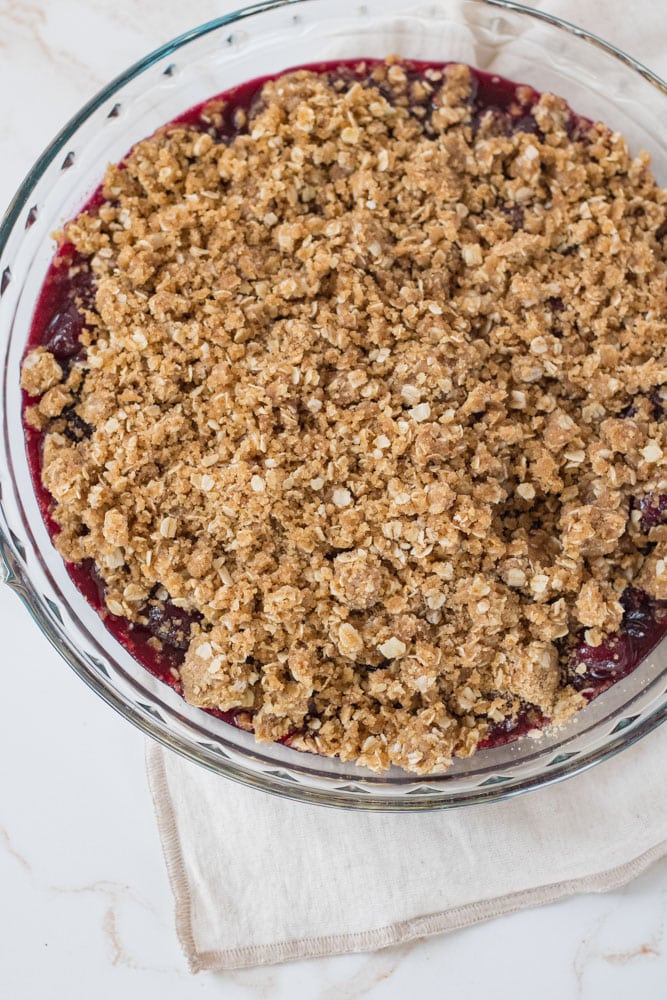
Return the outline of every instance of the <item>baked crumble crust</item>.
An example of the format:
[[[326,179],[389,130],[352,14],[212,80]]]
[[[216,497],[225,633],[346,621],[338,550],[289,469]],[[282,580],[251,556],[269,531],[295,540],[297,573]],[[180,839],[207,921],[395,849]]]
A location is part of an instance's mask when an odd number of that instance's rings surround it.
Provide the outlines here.
[[[622,621],[621,593],[633,582],[658,599],[667,599],[667,527],[643,535],[630,499],[667,490],[667,424],[658,420],[651,393],[667,382],[667,290],[664,243],[667,193],[655,185],[645,153],[632,159],[621,136],[596,123],[580,136],[569,135],[567,104],[545,94],[531,110],[538,129],[499,135],[491,112],[472,127],[470,71],[454,65],[411,82],[399,60],[370,69],[371,82],[336,83],[324,75],[301,70],[266,83],[244,133],[225,144],[188,126],[169,126],[135,146],[122,165],[107,168],[102,207],[67,224],[62,239],[88,258],[97,283],[95,308],[86,312],[85,357],[64,368],[41,347],[24,359],[23,388],[35,398],[26,419],[44,432],[43,483],[54,498],[58,550],[71,562],[93,559],[106,584],[109,612],[143,622],[149,601],[167,599],[202,616],[192,628],[181,676],[186,700],[203,707],[247,709],[259,741],[292,736],[292,745],[382,769],[393,763],[416,773],[438,772],[473,752],[490,728],[529,702],[557,725],[584,705],[584,697],[563,681],[558,641],[584,626],[588,644],[597,645]],[[70,406],[93,433],[75,442],[65,434],[64,412]]]

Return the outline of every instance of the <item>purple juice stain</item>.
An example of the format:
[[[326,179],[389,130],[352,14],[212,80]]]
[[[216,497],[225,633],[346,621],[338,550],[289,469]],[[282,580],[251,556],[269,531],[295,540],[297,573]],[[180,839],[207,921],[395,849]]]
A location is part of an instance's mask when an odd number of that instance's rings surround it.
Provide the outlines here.
[[[515,232],[523,228],[525,223],[525,214],[523,208],[517,204],[508,204],[501,206],[500,210]]]
[[[514,717],[508,717],[498,723],[491,725],[486,737],[478,745],[478,749],[487,749],[505,745],[514,741],[534,730],[543,728],[549,721],[535,705],[524,704]]]
[[[666,602],[656,602],[638,588],[627,588],[621,599],[624,611],[621,627],[598,646],[591,646],[581,637],[571,651],[565,665],[565,681],[589,697],[594,697],[630,673],[651,651],[667,632],[665,616]]]
[[[93,427],[82,419],[76,412],[75,407],[71,406],[63,411],[62,416],[65,421],[64,435],[70,440],[76,443],[89,438],[92,435]]]
[[[146,630],[154,637],[158,639],[166,646],[185,653],[189,645],[192,624],[202,619],[201,614],[180,608],[168,600],[150,603],[144,613],[147,618]]]
[[[648,533],[651,528],[667,523],[667,494],[662,494],[650,493],[639,499],[634,501],[633,507],[641,512],[640,528],[644,533]]]
[[[30,346],[36,342],[52,353],[57,360],[66,366],[84,353],[80,338],[85,324],[84,311],[94,307],[95,293],[95,281],[86,259],[76,252],[69,244],[60,250],[51,267],[41,293],[31,333]],[[38,338],[33,336],[37,327],[39,331]]]

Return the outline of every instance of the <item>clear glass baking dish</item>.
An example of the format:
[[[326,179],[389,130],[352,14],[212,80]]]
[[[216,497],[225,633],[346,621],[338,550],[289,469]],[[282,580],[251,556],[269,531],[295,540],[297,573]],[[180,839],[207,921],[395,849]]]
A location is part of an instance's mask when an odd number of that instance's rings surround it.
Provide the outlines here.
[[[667,86],[635,60],[570,24],[504,0],[440,0],[434,4],[412,0],[268,0],[192,30],[154,52],[113,81],[79,112],[38,159],[12,202],[0,229],[0,349],[2,430],[0,480],[0,570],[60,654],[92,689],[136,726],[171,749],[223,775],[284,796],[331,805],[369,809],[420,810],[494,801],[568,777],[617,753],[660,724],[667,716],[667,639],[633,673],[590,704],[566,728],[477,753],[472,759],[458,761],[445,775],[417,778],[398,770],[378,775],[359,767],[303,753],[278,745],[255,745],[253,737],[190,706],[138,664],[107,631],[71,581],[43,523],[31,485],[22,432],[19,368],[37,296],[55,248],[50,233],[78,211],[101,180],[106,163],[119,160],[133,143],[198,102],[249,79],[313,61],[398,54],[410,58],[460,61],[564,96],[578,113],[601,119],[624,133],[635,150],[649,150],[658,180],[667,185]]]

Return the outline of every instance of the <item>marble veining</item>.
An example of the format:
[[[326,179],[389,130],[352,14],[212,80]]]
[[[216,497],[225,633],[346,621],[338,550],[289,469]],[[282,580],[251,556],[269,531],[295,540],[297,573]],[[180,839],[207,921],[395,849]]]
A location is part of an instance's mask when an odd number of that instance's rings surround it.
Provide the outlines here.
[[[0,827],[0,846],[27,871],[30,871],[30,865],[27,860],[14,846],[8,832],[4,827]]]

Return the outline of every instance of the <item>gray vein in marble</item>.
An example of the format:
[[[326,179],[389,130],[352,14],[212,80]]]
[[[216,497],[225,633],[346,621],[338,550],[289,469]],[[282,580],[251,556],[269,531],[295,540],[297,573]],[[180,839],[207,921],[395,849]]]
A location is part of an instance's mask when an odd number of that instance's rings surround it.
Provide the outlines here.
[[[658,957],[662,954],[659,947],[660,941],[660,936],[653,936],[648,943],[643,944],[637,948],[627,952],[602,954],[601,958],[608,963],[616,965],[625,965],[640,958],[647,957]]]
[[[606,951],[599,943],[600,934],[612,916],[614,897],[609,897],[610,908],[595,921],[588,932],[583,938],[575,955],[573,966],[577,989],[576,1000],[583,1000],[587,992],[585,988],[585,975],[591,965],[596,961],[604,962],[610,965],[620,967],[660,958],[663,952],[665,933],[665,922],[667,915],[667,889],[660,891],[660,901],[656,927],[643,941],[632,948],[622,951]],[[620,890],[619,897],[627,896],[636,889],[633,883]]]
[[[47,60],[51,60],[52,54],[45,42],[39,29],[46,23],[46,12],[37,5],[22,3],[16,3],[9,1],[0,4],[0,47],[10,49],[15,45],[13,36],[17,33],[25,35],[28,41],[36,46]]]
[[[106,81],[106,77],[98,75],[92,67],[81,60],[73,50],[65,50],[50,43],[44,36],[47,20],[45,11],[38,5],[20,3],[0,2],[0,47],[13,52],[16,47],[16,36],[23,37],[32,50],[38,49],[42,58],[56,68],[65,66],[69,74],[74,68],[80,77],[90,81],[95,86],[99,87]]]
[[[108,907],[105,913],[102,926],[111,948],[111,963],[113,966],[124,965],[128,967],[136,969],[145,968],[145,966],[140,966],[126,951],[118,931],[116,913],[114,905]]]
[[[121,937],[119,926],[119,912],[123,904],[133,903],[145,910],[154,918],[163,923],[153,905],[125,883],[102,880],[76,887],[48,886],[49,890],[62,895],[93,894],[105,899],[107,903],[102,922],[102,929],[109,947],[111,966],[123,966],[139,971],[154,973],[164,973],[188,979],[188,975],[172,966],[166,967],[150,965],[141,962],[131,953]]]
[[[31,867],[29,861],[14,847],[8,832],[4,827],[0,827],[0,843],[9,855],[19,862],[21,866],[29,872],[31,872]]]
[[[215,974],[214,979],[222,984],[226,982],[231,982],[245,991],[249,991],[254,1000],[270,1000],[275,994],[277,969],[251,969],[225,972]]]
[[[400,946],[388,948],[368,955],[361,969],[347,979],[339,980],[332,986],[319,994],[318,1000],[357,1000],[369,994],[380,984],[385,982],[393,976],[401,963],[424,939],[417,939]]]

